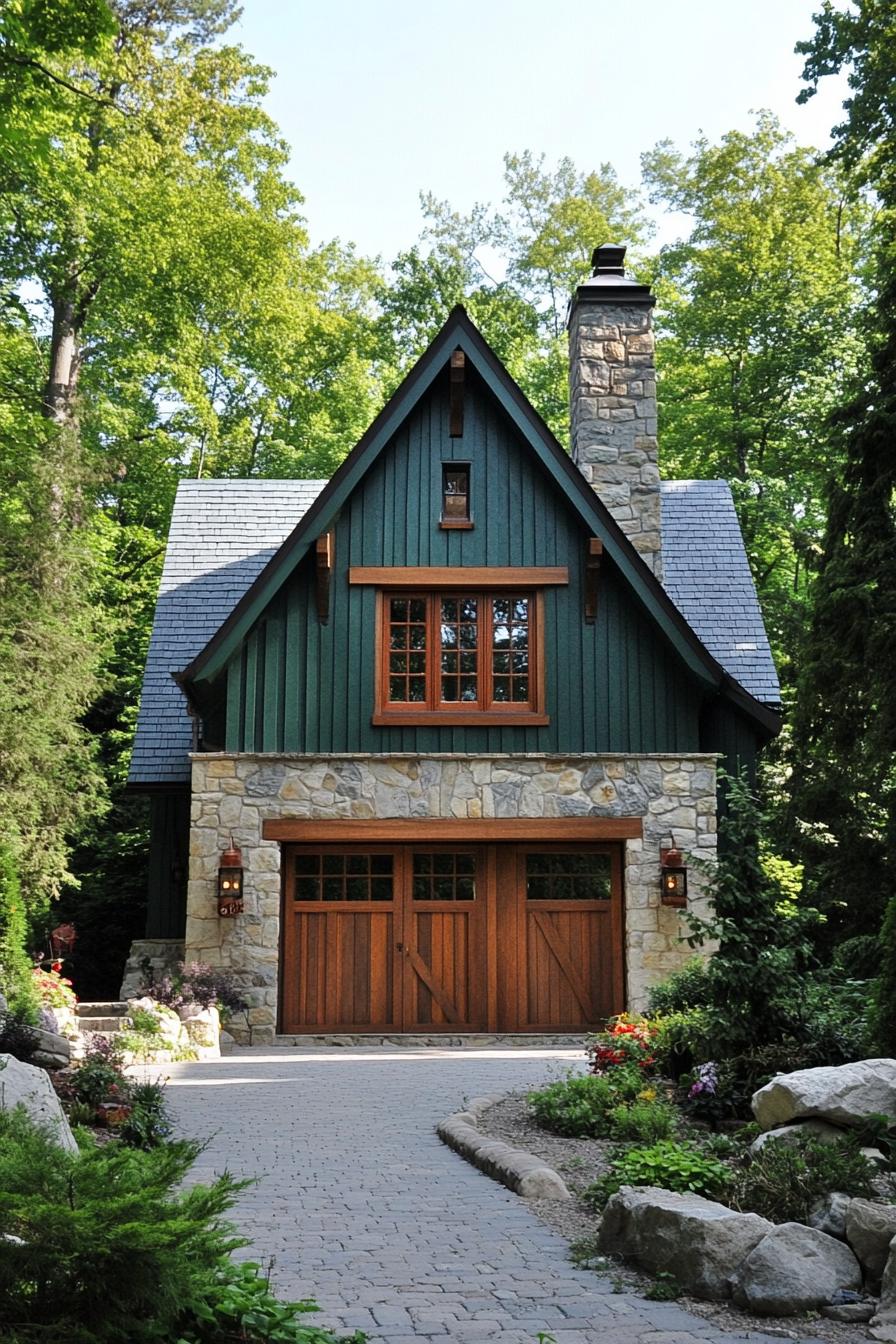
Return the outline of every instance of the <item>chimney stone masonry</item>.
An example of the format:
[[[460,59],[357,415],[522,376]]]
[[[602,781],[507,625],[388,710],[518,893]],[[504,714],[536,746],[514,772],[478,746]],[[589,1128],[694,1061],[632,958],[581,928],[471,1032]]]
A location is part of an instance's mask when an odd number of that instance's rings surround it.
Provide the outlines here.
[[[662,578],[655,363],[651,311],[656,299],[648,287],[624,276],[625,247],[607,244],[594,249],[592,277],[576,288],[569,309],[570,401],[572,458],[656,576]]]

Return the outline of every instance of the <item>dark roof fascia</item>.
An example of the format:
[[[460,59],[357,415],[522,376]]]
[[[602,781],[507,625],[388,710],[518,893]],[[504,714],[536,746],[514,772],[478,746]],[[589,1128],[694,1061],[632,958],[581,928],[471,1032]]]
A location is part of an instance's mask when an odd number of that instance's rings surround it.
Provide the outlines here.
[[[727,671],[723,676],[720,693],[754,723],[769,740],[781,732],[783,717],[781,710],[756,699],[734,678]]]
[[[438,375],[452,349],[462,348],[519,430],[529,441],[559,488],[570,498],[588,527],[603,540],[606,550],[654,620],[660,625],[687,666],[705,685],[719,690],[729,683],[743,698],[742,711],[764,725],[773,713],[747,693],[710,654],[537,411],[533,407],[461,306],[454,307],[443,327],[298,524],[203,651],[175,679],[190,699],[189,683],[210,681],[220,672],[248,630],[282,586],[317,535],[329,527],[350,494],[373,461]]]
[[[124,786],[124,794],[129,795],[155,795],[170,794],[189,795],[192,786],[188,781],[149,781],[145,782],[137,781],[127,781]]]

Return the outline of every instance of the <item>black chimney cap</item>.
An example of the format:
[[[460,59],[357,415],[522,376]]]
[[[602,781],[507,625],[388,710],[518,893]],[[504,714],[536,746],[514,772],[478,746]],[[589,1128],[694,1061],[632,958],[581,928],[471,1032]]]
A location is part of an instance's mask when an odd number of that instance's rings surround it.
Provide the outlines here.
[[[567,316],[567,326],[570,322],[578,304],[632,304],[652,307],[656,300],[649,287],[625,275],[624,262],[627,247],[618,244],[606,243],[595,248],[592,255],[593,273],[581,284],[577,286],[571,298]]]
[[[626,250],[624,245],[605,243],[595,248],[592,255],[592,275],[602,274],[624,276],[624,261]]]

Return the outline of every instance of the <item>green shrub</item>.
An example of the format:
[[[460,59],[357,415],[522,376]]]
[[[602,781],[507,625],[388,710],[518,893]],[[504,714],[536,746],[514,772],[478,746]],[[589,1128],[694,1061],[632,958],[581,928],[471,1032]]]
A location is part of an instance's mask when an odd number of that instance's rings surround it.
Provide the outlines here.
[[[128,1093],[128,1104],[131,1108],[130,1115],[118,1131],[120,1138],[129,1145],[143,1149],[149,1149],[159,1145],[170,1137],[173,1128],[170,1118],[162,1085],[157,1083],[131,1084]]]
[[[9,1008],[18,1021],[32,1025],[37,1023],[39,1003],[32,980],[32,962],[26,949],[28,927],[25,907],[14,862],[9,847],[0,843],[0,991],[7,999]]]
[[[712,989],[707,972],[706,962],[700,956],[694,956],[680,969],[674,972],[665,980],[651,988],[648,993],[648,1015],[652,1017],[663,1017],[705,1007],[712,1003]]]
[[[667,1076],[676,1080],[683,1074],[691,1071],[696,1065],[707,1061],[712,1055],[712,1013],[707,1009],[700,1006],[675,1011],[656,1020],[657,1033],[654,1039],[654,1047],[658,1068]]]
[[[769,1142],[738,1171],[726,1201],[738,1210],[755,1212],[774,1222],[806,1221],[813,1208],[827,1195],[835,1191],[866,1199],[873,1191],[872,1182],[876,1169],[859,1151],[859,1140],[851,1138],[828,1144],[810,1136],[799,1136],[798,1141]]]
[[[896,1055],[896,894],[888,902],[879,937],[879,974],[874,986],[873,1031],[876,1048],[889,1056]]]
[[[610,1171],[585,1190],[584,1199],[598,1209],[602,1209],[608,1199],[624,1185],[638,1185],[653,1186],[678,1192],[690,1192],[716,1199],[723,1194],[732,1179],[732,1172],[726,1164],[703,1152],[694,1145],[663,1139],[649,1147],[633,1148],[617,1153],[612,1160]]]
[[[645,1143],[668,1137],[674,1132],[678,1117],[675,1108],[668,1103],[660,1100],[637,1099],[630,1104],[622,1103],[612,1108],[607,1115],[609,1137],[621,1141],[628,1141]]]
[[[177,1344],[309,1344],[339,1344],[329,1331],[303,1323],[302,1317],[318,1309],[314,1302],[282,1302],[273,1296],[259,1266],[251,1262],[226,1264],[218,1271],[201,1307],[193,1311],[191,1321],[180,1328]],[[350,1337],[343,1338],[341,1344],[363,1344],[365,1336],[357,1332]]]
[[[622,1103],[633,1102],[644,1087],[644,1078],[636,1066],[619,1066],[606,1075],[590,1075],[572,1076],[528,1095],[529,1106],[538,1124],[554,1133],[576,1137],[607,1137],[610,1132],[610,1113]]]
[[[181,1186],[202,1146],[188,1142],[170,1143],[146,1152],[114,1142],[98,1148],[86,1134],[80,1156],[60,1149],[19,1110],[0,1113],[0,1228],[13,1239],[4,1242],[0,1263],[0,1288],[6,1344],[181,1344],[337,1344],[332,1334],[298,1323],[312,1304],[277,1304],[253,1267],[235,1266],[228,1257],[233,1249],[246,1244],[223,1219],[243,1185],[226,1174],[210,1185]]]
[[[8,1054],[25,1063],[30,1062],[39,1045],[39,1038],[32,1024],[32,1015],[30,1011],[19,1006],[0,1013],[0,1053]]]

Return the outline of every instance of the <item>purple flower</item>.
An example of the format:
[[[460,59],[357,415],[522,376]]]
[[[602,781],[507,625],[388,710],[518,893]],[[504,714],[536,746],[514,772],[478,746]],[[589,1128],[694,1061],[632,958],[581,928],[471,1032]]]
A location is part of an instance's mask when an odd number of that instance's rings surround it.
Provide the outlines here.
[[[713,1062],[708,1062],[699,1066],[696,1071],[696,1077],[688,1092],[688,1098],[693,1100],[702,1095],[715,1096],[718,1088],[718,1072],[717,1065]]]

